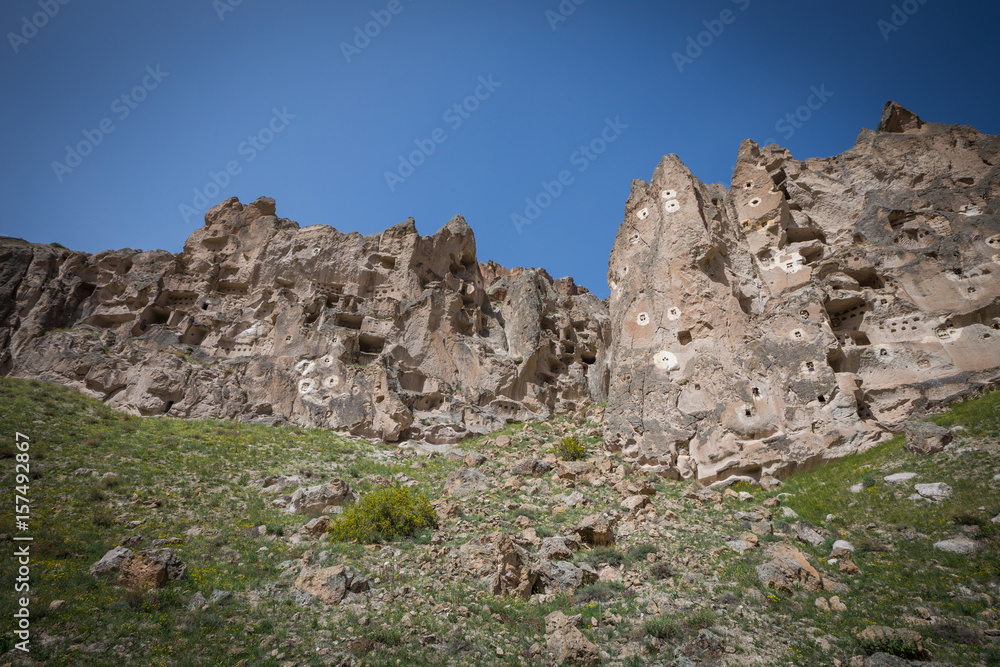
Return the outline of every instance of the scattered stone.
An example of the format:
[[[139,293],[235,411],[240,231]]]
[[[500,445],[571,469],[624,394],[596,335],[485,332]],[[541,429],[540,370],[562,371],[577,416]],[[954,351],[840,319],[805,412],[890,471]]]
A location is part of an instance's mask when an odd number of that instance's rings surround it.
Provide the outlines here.
[[[855,548],[850,542],[843,540],[836,540],[833,545],[831,555],[832,558],[842,558],[851,556]]]
[[[815,529],[813,527],[798,523],[793,526],[795,538],[812,546],[817,547],[824,543],[826,538]]]
[[[531,559],[527,551],[515,544],[508,535],[499,532],[488,535],[479,535],[459,548],[459,565],[464,572],[486,581],[492,594],[499,596],[516,596],[528,601],[539,578],[539,573],[530,567]]]
[[[914,488],[917,493],[922,497],[935,502],[938,502],[951,496],[952,494],[952,488],[948,485],[944,483],[934,483],[930,484],[916,484]]]
[[[917,473],[905,472],[897,473],[884,477],[884,481],[889,484],[898,484],[906,482],[916,477]]]
[[[208,600],[208,604],[213,605],[218,605],[224,603],[232,597],[232,592],[215,589],[211,594]]]
[[[326,533],[329,527],[331,521],[329,515],[322,515],[322,516],[312,519],[302,526],[302,531],[313,537],[318,537]]]
[[[798,514],[792,509],[788,507],[780,507],[780,514],[783,519],[787,519],[792,520],[799,518]]]
[[[849,491],[854,494],[861,493],[865,488],[863,483],[859,482],[849,487]]]
[[[920,455],[931,455],[943,451],[946,445],[952,441],[952,435],[949,430],[930,422],[920,421],[907,421],[904,427],[906,442],[906,449],[912,453]]]
[[[637,496],[632,496],[626,499],[622,502],[622,507],[626,509],[629,513],[634,515],[639,511],[651,505],[649,498],[644,495],[635,495]]]
[[[328,507],[341,505],[354,498],[354,496],[346,482],[341,479],[337,478],[322,485],[298,489],[289,497],[285,506],[285,512],[312,515],[323,513]]]
[[[575,539],[568,537],[555,536],[543,539],[538,548],[538,557],[545,560],[570,560],[573,556],[573,552],[579,549],[579,544]]]
[[[196,592],[188,602],[187,609],[192,612],[204,609],[208,604],[208,600],[203,596],[201,592]]]
[[[187,566],[170,548],[140,551],[130,555],[121,564],[119,574],[119,585],[131,589],[160,588],[165,586],[169,583],[185,577]]]
[[[132,550],[121,546],[113,548],[109,551],[97,562],[91,565],[88,572],[95,577],[101,577],[113,572],[119,572],[122,564],[125,560],[133,554]]]
[[[446,479],[443,491],[444,495],[456,497],[464,497],[472,494],[486,491],[491,487],[488,479],[483,473],[476,469],[467,468],[462,470],[449,473]]]
[[[66,604],[65,600],[55,599],[49,604],[48,609],[49,612],[54,612]]]
[[[574,664],[596,664],[600,659],[598,648],[578,630],[572,620],[560,611],[555,611],[546,616],[545,622],[547,647],[557,664],[569,663]]]
[[[757,567],[758,577],[763,585],[778,589],[790,594],[795,585],[800,585],[808,590],[815,591],[823,590],[823,581],[818,571],[808,563],[804,554],[789,544],[780,543],[769,547],[766,553],[770,560]]]
[[[614,528],[612,522],[606,518],[600,515],[591,515],[582,519],[578,524],[576,529],[583,541],[592,546],[596,546],[611,545],[615,543],[615,537]]]
[[[841,573],[848,574],[856,574],[860,573],[860,568],[851,560],[841,560],[838,564],[839,570]]]
[[[831,611],[839,613],[847,611],[847,607],[841,600],[838,596],[832,596],[829,600],[829,607]]]
[[[283,492],[288,489],[297,487],[302,485],[302,479],[298,476],[270,475],[264,479],[261,493],[265,494],[278,493]]]
[[[964,536],[959,536],[954,538],[937,542],[933,545],[936,549],[947,552],[964,555],[972,554],[977,550],[979,545],[976,541]]]
[[[370,586],[367,579],[356,574],[351,568],[344,566],[333,566],[328,568],[308,567],[303,569],[293,584],[293,588],[309,595],[328,605],[339,605],[349,593],[361,594],[369,590]]]

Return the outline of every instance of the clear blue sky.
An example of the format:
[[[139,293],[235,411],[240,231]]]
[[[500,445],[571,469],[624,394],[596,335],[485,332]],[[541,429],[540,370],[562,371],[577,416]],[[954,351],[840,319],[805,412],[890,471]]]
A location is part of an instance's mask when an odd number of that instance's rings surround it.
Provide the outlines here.
[[[1000,3],[984,2],[850,0],[837,2],[718,0],[710,2],[562,2],[574,12],[558,22],[559,0],[484,2],[449,0],[384,0],[349,2],[234,0],[127,1],[4,0],[0,13],[4,42],[0,47],[3,212],[0,233],[92,252],[117,247],[178,251],[207,209],[194,195],[230,165],[235,173],[212,199],[275,197],[280,217],[370,234],[413,216],[422,234],[431,234],[455,214],[463,214],[476,232],[479,258],[507,265],[544,266],[555,276],[568,275],[605,297],[608,255],[633,178],[647,179],[663,154],[677,153],[701,180],[728,183],[741,139],[776,140],[800,158],[833,155],[851,147],[860,127],[875,127],[884,101],[893,98],[928,120],[966,124],[1000,134],[999,49]],[[565,171],[562,191],[520,234],[510,219]],[[831,94],[800,127],[776,124],[808,101],[813,87]],[[399,156],[418,150],[417,141],[435,148],[412,173],[399,169]],[[603,135],[614,139],[600,155],[574,153]],[[388,24],[366,26],[376,36],[343,53],[374,16]],[[700,38],[704,47],[679,67],[675,55]],[[95,142],[88,156],[67,156],[66,147]],[[407,177],[388,185],[387,170]]]

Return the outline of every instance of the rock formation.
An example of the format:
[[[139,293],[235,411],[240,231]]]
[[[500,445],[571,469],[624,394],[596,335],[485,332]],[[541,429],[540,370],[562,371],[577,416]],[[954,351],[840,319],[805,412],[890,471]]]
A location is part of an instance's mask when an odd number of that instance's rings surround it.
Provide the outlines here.
[[[328,226],[303,227],[275,215],[275,201],[264,198],[245,206],[233,197],[210,210],[181,252],[117,250],[90,255],[13,239],[0,239],[0,373],[67,384],[136,414],[288,421],[390,440],[419,436],[433,442],[498,429],[509,419],[543,419],[553,411],[570,411],[605,399],[609,320],[603,303],[589,292],[535,270],[508,271],[490,264],[496,285],[486,285],[477,260],[473,232],[459,216],[429,237],[418,235],[412,218],[377,235],[344,234]]]
[[[800,161],[778,146],[759,147],[749,139],[741,145],[731,188],[700,183],[675,155],[664,157],[649,183],[635,180],[610,258],[609,277],[613,348],[604,442],[639,464],[669,475],[705,479],[781,475],[869,447],[900,427],[909,414],[950,401],[1000,379],[1000,136],[984,135],[969,127],[927,123],[894,103],[888,103],[878,130],[862,130],[853,148],[836,157]]]
[[[264,198],[246,206],[231,198],[210,210],[179,254],[122,250],[89,255],[13,239],[0,239],[0,373],[68,384],[134,413],[296,422],[394,441],[414,437],[436,446],[499,428],[507,421],[537,420],[607,400],[604,445],[647,469],[675,477],[770,479],[866,448],[900,429],[910,415],[956,399],[1000,380],[1000,200],[1000,139],[966,127],[929,123],[889,102],[878,131],[862,130],[853,148],[836,157],[798,161],[781,147],[742,143],[731,186],[702,184],[674,155],[664,157],[649,183],[635,180],[611,254],[608,304],[568,279],[553,280],[545,271],[478,263],[472,229],[458,216],[431,236],[419,236],[412,219],[375,235],[345,234],[327,226],[303,227],[275,215],[275,201]]]

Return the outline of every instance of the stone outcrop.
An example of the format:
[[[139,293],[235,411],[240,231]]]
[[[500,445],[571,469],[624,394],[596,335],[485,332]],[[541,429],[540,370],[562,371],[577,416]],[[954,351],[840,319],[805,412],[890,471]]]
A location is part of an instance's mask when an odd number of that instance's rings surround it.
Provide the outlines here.
[[[280,422],[284,420],[393,441],[445,430],[450,438],[498,429],[509,420],[545,419],[554,411],[572,411],[605,399],[610,324],[603,302],[567,280],[554,281],[542,271],[488,266],[493,285],[487,283],[478,263],[473,232],[460,216],[430,236],[419,236],[412,218],[376,235],[345,234],[325,225],[305,227],[276,216],[274,200],[263,198],[245,206],[234,197],[211,209],[180,252],[120,250],[87,255],[52,246],[0,238],[0,374],[43,379],[71,386],[135,414]]]
[[[160,588],[171,582],[184,578],[186,574],[187,566],[171,549],[164,548],[142,551],[130,554],[120,563],[119,574],[119,585],[131,589]]]
[[[663,157],[650,182],[634,181],[608,267],[613,342],[604,444],[639,464],[668,475],[711,480],[734,476],[780,476],[870,447],[900,429],[908,416],[946,403],[1000,380],[1000,165],[1000,136],[984,135],[969,127],[927,123],[893,103],[888,103],[878,131],[863,130],[851,150],[833,158],[794,160],[785,148],[742,143],[730,188],[700,183],[675,155]]]
[[[180,252],[119,250],[91,255],[0,237],[0,375],[36,378],[72,386],[132,413],[306,424],[389,441],[412,439],[443,447],[514,421],[540,420],[605,401],[604,446],[652,473],[716,482],[749,481],[771,488],[779,477],[870,447],[902,429],[909,419],[1000,381],[1000,139],[966,127],[925,122],[895,103],[888,103],[878,130],[862,130],[853,148],[833,158],[796,160],[782,147],[742,143],[730,187],[703,184],[674,155],[664,157],[649,182],[634,181],[609,262],[607,303],[569,279],[554,279],[544,271],[478,263],[473,232],[459,216],[430,236],[419,236],[412,219],[375,235],[346,234],[324,225],[305,227],[277,216],[271,198],[244,205],[233,197],[210,210]],[[560,464],[559,478],[586,481],[588,472]],[[920,446],[936,452],[943,436]]]

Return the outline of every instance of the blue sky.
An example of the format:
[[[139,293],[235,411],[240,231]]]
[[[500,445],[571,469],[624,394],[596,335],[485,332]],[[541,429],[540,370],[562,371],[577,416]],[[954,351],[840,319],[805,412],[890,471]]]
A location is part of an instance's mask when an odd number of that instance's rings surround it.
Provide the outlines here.
[[[554,276],[570,275],[604,297],[608,257],[633,178],[648,179],[662,155],[676,152],[702,181],[727,183],[742,139],[780,142],[799,158],[835,155],[851,147],[861,126],[875,127],[885,100],[895,99],[928,120],[972,125],[984,132],[1000,133],[996,29],[1000,22],[1000,3],[974,2],[851,0],[825,3],[752,0],[673,2],[386,0],[343,2],[252,0],[101,1],[68,0],[5,0],[0,11],[0,76],[5,214],[0,219],[0,234],[92,252],[116,247],[178,251],[209,206],[235,194],[245,203],[264,195],[276,198],[279,214],[303,225],[328,224],[340,230],[372,234],[413,216],[421,233],[431,234],[458,213],[475,229],[480,261],[547,268]],[[787,123],[816,90],[820,91],[805,122]]]

